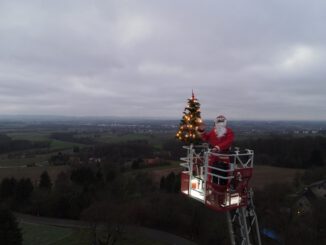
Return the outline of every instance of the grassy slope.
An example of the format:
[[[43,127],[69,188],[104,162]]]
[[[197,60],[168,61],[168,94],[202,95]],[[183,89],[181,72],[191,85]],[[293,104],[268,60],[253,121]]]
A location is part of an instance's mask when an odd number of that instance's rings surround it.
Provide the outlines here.
[[[80,229],[66,228],[47,225],[34,224],[30,224],[22,223],[21,226],[24,240],[23,245],[81,245],[87,245],[91,244],[91,240],[92,238],[90,230],[84,229]],[[125,234],[117,241],[116,245],[126,245],[130,244],[137,245],[168,245],[160,241],[156,241],[139,234],[131,234]]]
[[[75,232],[71,229],[52,226],[33,224],[21,224],[22,231],[23,235],[23,241],[24,239],[23,245],[48,244],[55,244],[56,242],[61,240],[72,235]]]

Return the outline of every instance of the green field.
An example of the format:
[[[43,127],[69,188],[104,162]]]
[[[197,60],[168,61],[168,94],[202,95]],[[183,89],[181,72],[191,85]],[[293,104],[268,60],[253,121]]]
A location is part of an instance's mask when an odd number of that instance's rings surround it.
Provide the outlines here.
[[[19,133],[12,133],[6,134],[10,137],[15,140],[20,140],[39,141],[50,141],[50,150],[57,150],[73,148],[75,146],[84,146],[84,145],[76,143],[63,141],[52,139],[50,137],[51,132],[21,132]]]
[[[39,141],[44,141],[49,140],[50,133],[38,132],[20,132],[18,133],[8,133],[7,135],[13,139],[14,140],[22,140]]]
[[[130,133],[121,135],[121,134],[104,133],[100,134],[95,138],[93,133],[91,134],[85,134],[81,136],[88,137],[94,140],[99,143],[118,143],[137,140],[146,140],[152,145],[156,147],[161,148],[164,141],[168,139],[173,139],[174,135],[170,134],[160,133],[156,134],[142,133]],[[50,138],[51,132],[20,132],[18,133],[8,133],[7,135],[13,139],[18,140],[43,141],[51,141],[50,148],[52,150],[63,149],[67,149],[75,146],[79,146],[81,147],[85,145],[76,143],[56,140]]]
[[[92,240],[92,236],[91,231],[87,229],[67,228],[40,224],[36,224],[22,223],[21,225],[23,236],[23,245],[90,245]],[[154,240],[140,234],[130,233],[132,234],[123,233],[119,239],[117,240],[116,245],[167,245],[166,243],[159,241]]]
[[[40,141],[50,141],[50,148],[35,149],[31,149],[22,151],[12,152],[0,155],[0,167],[10,167],[23,166],[31,164],[42,165],[46,165],[51,156],[55,155],[60,151],[70,150],[75,146],[83,147],[85,145],[76,143],[63,141],[52,139],[50,137],[51,132],[21,132],[17,133],[7,133],[8,136],[15,140],[27,140],[35,142]],[[28,152],[29,157],[23,156]],[[12,155],[12,157],[8,158],[8,155]],[[41,150],[44,154],[40,153]]]
[[[0,155],[0,166],[4,167],[10,167],[23,166],[34,163],[38,165],[47,165],[47,162],[52,155],[56,153],[50,153],[48,154],[44,154],[36,155],[32,157],[25,158],[17,157],[13,158],[9,158],[8,159],[7,154],[4,154]]]
[[[173,139],[174,135],[164,134],[140,134],[142,133],[136,134],[131,134],[117,135],[109,133],[104,133],[106,134],[101,134],[96,140],[97,142],[104,143],[118,143],[130,141],[139,140],[147,140],[150,144],[159,149],[162,148],[162,145],[166,139]]]
[[[71,244],[90,245],[90,233],[88,230],[67,228],[53,226],[47,225],[33,224],[29,224],[23,223],[21,225],[23,236],[23,245],[65,245]]]
[[[75,146],[83,147],[84,145],[82,144],[70,142],[63,141],[57,140],[52,139],[51,141],[50,148],[52,150],[56,150],[60,151],[58,150],[70,149],[74,147]]]

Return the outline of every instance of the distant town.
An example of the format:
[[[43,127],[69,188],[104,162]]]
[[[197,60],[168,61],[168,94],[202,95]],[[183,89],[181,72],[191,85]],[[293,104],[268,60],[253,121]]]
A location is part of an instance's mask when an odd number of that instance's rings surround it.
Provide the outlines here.
[[[28,128],[29,132],[33,127],[39,131],[55,130],[62,131],[69,131],[77,133],[86,132],[100,132],[124,134],[128,134],[132,133],[137,134],[168,134],[175,133],[179,124],[180,120],[146,119],[139,119],[132,118],[128,119],[122,118],[109,118],[81,117],[79,118],[51,116],[53,117],[25,116],[7,116],[0,119],[0,132],[20,131],[23,132]],[[228,126],[232,128],[237,135],[241,136],[268,135],[272,134],[293,135],[326,135],[326,121],[274,121],[236,120],[234,121],[230,120]],[[205,120],[207,129],[210,129],[213,125],[213,118]]]

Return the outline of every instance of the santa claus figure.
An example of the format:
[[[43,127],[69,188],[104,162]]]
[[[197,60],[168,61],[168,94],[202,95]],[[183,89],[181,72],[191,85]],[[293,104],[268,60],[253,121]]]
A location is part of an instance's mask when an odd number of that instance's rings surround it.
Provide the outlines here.
[[[213,149],[215,151],[219,152],[223,152],[228,151],[232,144],[234,139],[234,134],[232,130],[230,128],[226,127],[227,123],[227,122],[226,118],[222,115],[220,115],[216,117],[215,122],[215,126],[210,132],[206,133],[204,127],[200,127],[198,131],[201,135],[203,140],[204,141],[208,142]]]
[[[227,123],[226,118],[222,115],[218,115],[215,120],[215,124],[214,128],[210,131],[206,133],[203,126],[199,127],[198,132],[200,133],[203,140],[204,141],[209,143],[211,147],[213,152],[223,153],[227,152],[230,148],[233,142],[234,138],[234,133],[230,128],[226,127]],[[219,168],[225,169],[229,169],[229,161],[230,163],[229,157],[217,156],[213,154],[210,157],[209,161],[209,165]],[[223,182],[219,184],[224,184],[225,181],[221,180]],[[213,177],[213,182],[215,182],[214,179]]]

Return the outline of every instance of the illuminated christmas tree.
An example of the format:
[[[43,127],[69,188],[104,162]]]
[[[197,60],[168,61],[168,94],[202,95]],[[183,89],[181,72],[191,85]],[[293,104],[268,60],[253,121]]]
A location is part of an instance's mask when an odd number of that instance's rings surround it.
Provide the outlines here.
[[[201,142],[201,138],[198,132],[198,128],[202,123],[201,115],[200,110],[200,104],[196,98],[195,97],[193,92],[192,91],[192,96],[188,101],[187,107],[185,109],[183,113],[184,114],[181,120],[178,132],[177,132],[176,136],[179,140],[184,142],[187,144],[197,144]]]

